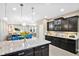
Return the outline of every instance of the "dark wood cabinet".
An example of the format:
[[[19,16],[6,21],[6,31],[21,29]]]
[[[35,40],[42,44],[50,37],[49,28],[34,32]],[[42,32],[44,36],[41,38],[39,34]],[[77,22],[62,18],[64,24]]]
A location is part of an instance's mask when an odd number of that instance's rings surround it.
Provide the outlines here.
[[[75,40],[64,38],[57,37],[49,36],[46,35],[45,37],[47,37],[44,39],[51,41],[51,44],[55,46],[63,49],[73,53],[77,53],[76,48],[77,48],[76,44],[76,40]]]
[[[33,56],[34,55],[34,51],[33,48],[31,49],[29,49],[23,52],[26,53],[23,55],[28,56]]]
[[[49,56],[49,44],[44,44],[46,45],[43,45],[29,49],[22,50],[10,53],[3,55],[1,56]]]
[[[68,22],[68,20],[64,19],[63,21],[62,19],[61,31],[68,31],[68,25],[69,27]]]
[[[54,19],[54,31],[61,31],[62,29],[62,21],[65,19],[63,17],[59,17],[61,18]]]
[[[67,46],[67,40],[62,38],[60,38],[60,48],[61,48],[66,50]]]
[[[77,32],[78,30],[78,22],[79,16],[73,16],[71,17],[65,18],[61,17],[63,18],[58,18],[53,21],[49,22],[47,22],[47,30],[50,31],[64,31]]]
[[[35,52],[34,53],[35,56],[41,56],[42,50],[41,52],[41,47],[37,47],[35,48],[34,49]]]
[[[49,56],[49,45],[47,44],[48,45],[39,46],[35,48],[34,49],[35,53],[33,54],[36,56]]]
[[[54,22],[52,20],[51,22],[47,22],[47,31],[53,31],[54,29]]]
[[[78,16],[73,16],[75,17],[69,17],[65,19],[68,21],[68,31],[77,32],[78,30]]]
[[[67,46],[65,47],[69,47],[65,49],[73,53],[77,53],[76,48],[76,40],[67,40]]]

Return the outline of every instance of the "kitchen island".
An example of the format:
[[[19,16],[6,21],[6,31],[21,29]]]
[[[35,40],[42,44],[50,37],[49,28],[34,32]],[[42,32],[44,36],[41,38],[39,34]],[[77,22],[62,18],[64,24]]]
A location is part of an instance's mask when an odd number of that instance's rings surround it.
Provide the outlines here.
[[[21,40],[9,41],[5,41],[0,43],[0,55],[3,56],[48,56],[49,54],[49,47],[50,41],[39,39],[24,39],[26,40]]]

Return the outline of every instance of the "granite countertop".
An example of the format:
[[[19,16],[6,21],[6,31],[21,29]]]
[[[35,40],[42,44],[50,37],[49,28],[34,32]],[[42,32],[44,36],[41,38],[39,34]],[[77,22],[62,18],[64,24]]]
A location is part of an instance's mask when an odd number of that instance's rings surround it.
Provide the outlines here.
[[[42,39],[37,39],[39,38],[35,39],[30,39],[26,40],[28,39],[22,40],[10,41],[6,41],[0,42],[0,55],[2,55],[14,52],[19,51],[24,49],[28,49],[42,45],[51,43],[52,42]],[[24,44],[24,42],[25,42],[25,43]]]

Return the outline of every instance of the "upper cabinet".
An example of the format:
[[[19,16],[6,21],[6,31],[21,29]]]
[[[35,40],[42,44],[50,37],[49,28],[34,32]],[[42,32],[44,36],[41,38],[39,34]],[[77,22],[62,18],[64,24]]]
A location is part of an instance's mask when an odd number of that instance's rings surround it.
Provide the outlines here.
[[[62,27],[61,31],[68,31],[68,20],[64,19],[62,22],[61,29]]]
[[[49,31],[53,31],[54,29],[54,22],[53,21],[51,22],[47,22],[47,30]]]
[[[50,31],[64,31],[77,32],[78,28],[78,21],[79,17],[77,16],[72,16],[74,17],[63,18],[63,17],[55,19],[55,20],[47,23],[47,30]]]
[[[77,16],[73,16],[75,17],[69,17],[65,19],[68,20],[68,31],[77,32],[78,30],[78,19],[79,17]]]
[[[59,18],[58,18],[54,20],[54,30],[57,31],[61,31],[62,30],[62,26],[64,19],[63,17]]]

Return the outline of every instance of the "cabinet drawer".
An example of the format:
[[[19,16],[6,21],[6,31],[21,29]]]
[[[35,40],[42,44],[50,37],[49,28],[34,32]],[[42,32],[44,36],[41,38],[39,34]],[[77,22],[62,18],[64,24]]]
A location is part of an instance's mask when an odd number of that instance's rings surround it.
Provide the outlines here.
[[[35,48],[35,51],[41,49],[48,48],[49,46],[49,44],[45,45],[39,46]]]
[[[44,46],[39,46],[35,48],[34,47],[35,53],[41,52],[39,53],[41,53],[43,49],[44,49],[48,48],[49,50],[49,45],[42,45]]]
[[[28,56],[33,56],[34,52],[34,50],[33,49],[29,49],[24,51],[26,53],[23,55]]]
[[[48,44],[46,45],[41,46],[41,49],[46,48],[50,47],[49,46]]]
[[[21,51],[17,53],[17,56],[24,56],[25,54],[25,52],[23,51]]]

